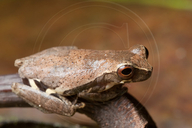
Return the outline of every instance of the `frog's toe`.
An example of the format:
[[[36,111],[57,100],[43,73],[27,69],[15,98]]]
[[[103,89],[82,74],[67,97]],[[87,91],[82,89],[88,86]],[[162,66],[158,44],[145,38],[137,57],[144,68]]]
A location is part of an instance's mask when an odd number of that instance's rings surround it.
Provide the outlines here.
[[[76,109],[84,108],[85,107],[85,103],[81,102],[82,103],[76,103],[74,106],[75,110]]]

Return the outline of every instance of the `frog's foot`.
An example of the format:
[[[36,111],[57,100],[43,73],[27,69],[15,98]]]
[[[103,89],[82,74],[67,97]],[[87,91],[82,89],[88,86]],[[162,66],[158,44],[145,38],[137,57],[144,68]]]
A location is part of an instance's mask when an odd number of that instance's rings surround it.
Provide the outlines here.
[[[78,95],[73,102],[71,102],[72,105],[74,109],[78,109],[86,107],[85,106],[85,102],[84,104],[83,102],[77,103],[78,99]],[[67,98],[59,95],[56,96],[63,101],[67,100],[65,99]]]

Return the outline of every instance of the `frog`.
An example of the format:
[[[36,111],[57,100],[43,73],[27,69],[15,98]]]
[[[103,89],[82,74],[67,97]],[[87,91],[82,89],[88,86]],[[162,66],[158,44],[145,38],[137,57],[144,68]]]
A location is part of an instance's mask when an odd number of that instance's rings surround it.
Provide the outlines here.
[[[21,98],[34,107],[45,113],[55,113],[60,115],[69,116],[73,116],[77,109],[81,109],[85,107],[85,103],[78,100],[79,99],[83,99],[88,101],[99,102],[103,102],[108,101],[122,94],[127,92],[127,88],[123,86],[125,83],[138,82],[147,80],[152,74],[153,68],[148,62],[149,53],[146,47],[142,45],[138,44],[133,46],[126,50],[103,50],[83,49],[79,49],[75,46],[62,46],[54,47],[50,48],[29,56],[20,59],[16,59],[14,65],[19,68],[18,73],[24,83],[13,83],[12,87],[12,91]]]

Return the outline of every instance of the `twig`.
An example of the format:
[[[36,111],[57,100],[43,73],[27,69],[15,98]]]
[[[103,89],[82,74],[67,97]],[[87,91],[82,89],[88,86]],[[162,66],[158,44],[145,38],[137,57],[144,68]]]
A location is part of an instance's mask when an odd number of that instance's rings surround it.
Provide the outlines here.
[[[23,83],[22,82],[22,80],[20,78],[18,74],[10,74],[12,75],[8,75],[0,76],[0,105],[1,109],[3,107],[32,107],[16,95],[11,91],[11,86],[13,82]]]
[[[101,128],[156,128],[156,126],[153,120],[145,108],[132,96],[128,93],[125,93],[125,94],[112,100],[108,102],[102,103],[98,103],[92,102],[92,103],[84,101],[86,103],[86,107],[82,109],[79,109],[78,112],[86,114],[89,117],[97,122]]]

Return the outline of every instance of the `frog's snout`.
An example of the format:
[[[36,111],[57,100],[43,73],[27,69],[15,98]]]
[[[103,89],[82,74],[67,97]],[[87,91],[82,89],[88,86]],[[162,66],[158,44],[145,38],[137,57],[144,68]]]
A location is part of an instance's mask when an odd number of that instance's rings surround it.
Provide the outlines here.
[[[14,65],[15,67],[19,67],[23,65],[23,61],[20,59],[16,59]]]
[[[138,72],[135,72],[135,73],[132,78],[132,82],[137,82],[147,80],[149,77],[150,79],[150,77],[152,74],[153,69],[149,70],[151,71],[142,70]]]

